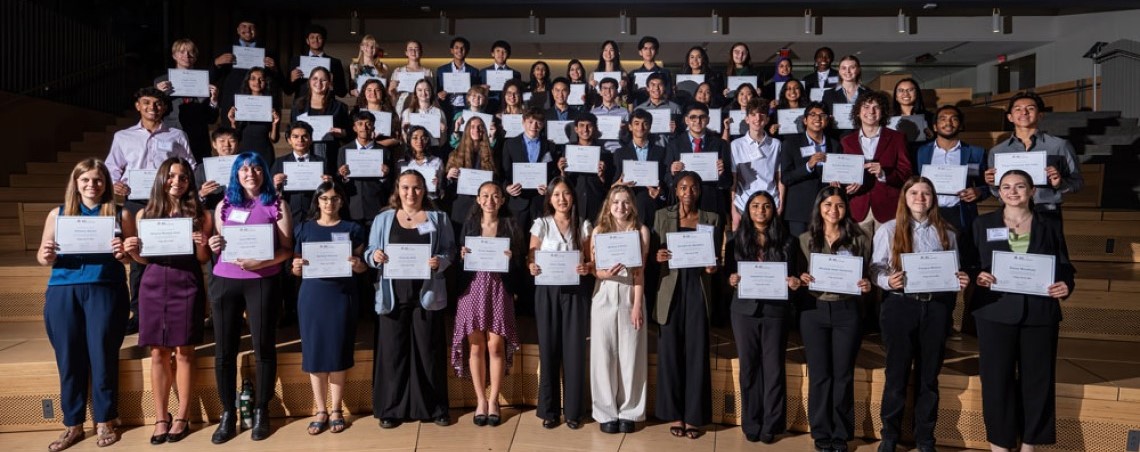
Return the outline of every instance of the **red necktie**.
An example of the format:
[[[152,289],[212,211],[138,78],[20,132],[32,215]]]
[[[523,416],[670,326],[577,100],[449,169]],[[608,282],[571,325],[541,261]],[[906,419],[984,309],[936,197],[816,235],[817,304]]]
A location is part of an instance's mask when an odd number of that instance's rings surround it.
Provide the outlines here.
[[[702,140],[701,138],[694,138],[693,143],[693,152],[695,153],[699,153],[701,152],[701,148]]]

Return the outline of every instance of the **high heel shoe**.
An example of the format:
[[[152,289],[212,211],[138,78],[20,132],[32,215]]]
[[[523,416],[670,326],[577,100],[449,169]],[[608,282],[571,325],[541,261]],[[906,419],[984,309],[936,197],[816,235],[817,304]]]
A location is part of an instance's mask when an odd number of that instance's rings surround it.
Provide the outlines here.
[[[167,433],[163,433],[150,436],[150,444],[155,445],[159,445],[167,442],[168,437],[169,433],[168,433],[171,426],[171,421],[172,415],[169,413],[165,413],[168,415],[163,419],[154,421],[154,424],[156,427],[160,424],[166,424]]]

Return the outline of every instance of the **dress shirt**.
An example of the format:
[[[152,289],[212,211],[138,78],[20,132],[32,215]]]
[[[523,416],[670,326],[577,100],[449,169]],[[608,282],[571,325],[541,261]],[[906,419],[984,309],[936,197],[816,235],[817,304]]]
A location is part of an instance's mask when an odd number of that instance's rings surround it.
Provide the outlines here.
[[[613,106],[608,108],[603,105],[598,105],[589,111],[596,116],[621,116],[623,121],[624,122],[628,120],[629,111],[625,108],[615,102]]]
[[[560,121],[564,121],[569,120],[569,116],[570,110],[568,105],[565,110],[560,110],[555,106],[551,106],[551,110],[555,112],[556,116],[556,120]]]
[[[827,145],[826,136],[824,136],[822,140],[818,142],[812,139],[810,135],[805,132],[806,142],[815,147],[816,152],[827,153]],[[811,168],[805,162],[805,168],[810,174]],[[825,162],[821,161],[817,162],[817,166],[825,164]]]
[[[523,140],[526,147],[528,161],[531,163],[536,163],[541,150],[541,138],[532,138],[523,133]]]
[[[1059,173],[1062,180],[1057,188],[1052,187],[1047,181],[1032,181],[1037,185],[1034,200],[1039,207],[1043,207],[1056,209],[1062,202],[1062,194],[1079,191],[1085,184],[1072,146],[1068,141],[1038,130],[1032,137],[1030,149],[1026,149],[1022,141],[1014,135],[1007,140],[996,145],[989,154],[988,159],[989,167],[994,168],[994,155],[1000,153],[1038,151],[1045,151],[1047,155],[1047,166],[1054,166]],[[991,191],[995,198],[999,197],[997,186],[992,186]],[[1000,182],[995,179],[995,184]]]
[[[650,144],[648,140],[647,140],[644,146],[638,146],[635,142],[631,142],[631,146],[632,146],[635,152],[638,161],[647,161]]]
[[[931,159],[930,164],[937,165],[948,165],[961,166],[961,142],[959,139],[950,150],[943,149],[935,142]],[[957,206],[960,202],[960,198],[956,195],[947,195],[939,194],[938,197],[939,206],[947,208]]]
[[[878,228],[874,236],[872,258],[870,269],[872,280],[884,290],[893,291],[889,284],[889,280],[891,273],[890,260],[892,252],[892,245],[896,227],[896,220],[890,220]],[[911,219],[912,235],[912,253],[949,251],[942,248],[936,229],[930,224],[929,220],[921,222]],[[953,230],[946,230],[947,238],[951,250],[957,250],[956,236]]]
[[[692,149],[694,153],[704,150],[707,144],[707,140],[705,138],[705,134],[702,133],[699,137],[694,137],[691,133],[687,133],[690,143],[690,149]],[[697,144],[697,140],[700,140],[700,148]]]
[[[745,211],[747,199],[754,193],[758,191],[765,191],[772,195],[778,209],[780,205],[777,174],[780,158],[779,154],[781,141],[765,133],[759,141],[753,139],[750,133],[732,141],[730,146],[732,159],[731,170],[736,176],[733,199],[734,206],[741,212]],[[757,159],[750,159],[754,151],[761,156]]]
[[[863,132],[861,126],[859,129],[859,136],[862,153],[866,161],[874,161],[881,133],[877,133],[874,137],[866,137]],[[877,177],[880,182],[885,181],[886,178],[885,173],[881,172]]]
[[[124,177],[128,169],[156,169],[169,157],[179,157],[188,161],[193,169],[197,167],[197,162],[191,152],[187,137],[184,132],[161,123],[153,133],[144,128],[141,121],[135,125],[119,131],[115,133],[106,162],[111,178],[110,183],[124,181]]]
[[[310,159],[310,154],[308,153],[301,155],[303,154],[298,154],[295,152],[293,152],[293,156],[296,162],[306,162]]]
[[[826,86],[829,76],[830,72],[830,68],[822,72],[816,71],[816,75],[818,82],[818,87],[822,88]]]

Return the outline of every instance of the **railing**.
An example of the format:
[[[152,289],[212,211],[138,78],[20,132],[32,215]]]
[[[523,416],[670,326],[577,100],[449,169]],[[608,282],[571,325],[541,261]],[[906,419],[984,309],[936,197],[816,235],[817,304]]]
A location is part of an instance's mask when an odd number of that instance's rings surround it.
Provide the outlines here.
[[[1077,111],[1091,108],[1093,103],[1091,98],[1093,89],[1093,80],[1089,78],[1084,78],[1066,82],[1029,88],[1025,90],[1036,93],[1043,98],[1051,111]],[[1017,92],[993,94],[988,93],[974,95],[973,106],[991,106],[1004,108],[1010,98],[1014,96]],[[1098,86],[1103,83],[1099,77],[1095,80]],[[1098,89],[1096,95],[1102,98],[1102,90]]]

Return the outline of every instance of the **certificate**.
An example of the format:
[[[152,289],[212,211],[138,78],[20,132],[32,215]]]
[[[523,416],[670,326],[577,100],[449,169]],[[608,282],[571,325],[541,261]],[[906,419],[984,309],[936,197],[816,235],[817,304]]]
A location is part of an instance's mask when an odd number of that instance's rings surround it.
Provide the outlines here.
[[[157,169],[129,169],[127,172],[127,184],[130,189],[129,200],[149,200],[151,196],[151,192],[157,175]]]
[[[330,58],[322,57],[300,56],[299,68],[302,72],[304,78],[308,79],[311,75],[313,70],[319,67],[321,67],[327,70],[331,70],[330,62],[331,62]]]
[[[246,259],[263,261],[273,259],[275,250],[274,239],[276,226],[272,224],[259,224],[257,225],[225,225],[221,229],[225,242],[221,260],[225,262],[233,262],[239,259]]]
[[[626,232],[600,233],[594,235],[594,241],[595,267],[599,269],[609,269],[619,262],[629,268],[642,267],[642,251],[639,231],[624,231]]]
[[[494,92],[502,91],[506,82],[514,78],[514,71],[510,70],[485,70],[486,78],[486,83],[488,86],[490,91],[496,91]]]
[[[464,271],[479,271],[505,273],[509,271],[509,257],[506,253],[510,246],[510,238],[486,237],[478,237],[470,236],[465,238],[465,246],[468,250],[464,259]]]
[[[586,91],[587,85],[583,83],[571,83],[567,102],[568,104],[577,106],[585,104]]]
[[[996,291],[1048,297],[1048,287],[1055,282],[1055,255],[1049,255],[993,251],[991,272],[996,280],[991,286],[991,290]]]
[[[313,128],[312,137],[312,141],[324,141],[334,125],[332,115],[314,115],[302,114],[298,116],[297,120],[308,124]]]
[[[740,280],[737,290],[740,299],[784,300],[788,300],[787,263],[783,262],[738,262],[738,272],[740,276]]]
[[[812,88],[809,93],[809,99],[814,102],[822,102],[824,94],[825,88]]]
[[[580,280],[577,271],[577,266],[580,262],[580,251],[536,251],[534,261],[541,271],[539,275],[535,276],[535,286],[557,286],[578,285]]]
[[[928,126],[924,115],[907,115],[903,116],[894,116],[889,118],[887,128],[898,131],[906,135],[908,141],[913,142],[926,140],[925,130]]]
[[[730,92],[735,91],[742,85],[746,83],[750,84],[754,88],[756,88],[758,83],[758,76],[728,76],[726,87]]]
[[[723,118],[723,111],[720,109],[714,108],[709,110],[709,121],[707,125],[708,129],[715,132],[718,134],[722,132]]]
[[[352,253],[352,243],[348,241],[331,241],[329,242],[301,242],[301,257],[308,263],[302,267],[302,279],[352,277],[352,265],[349,259]]]
[[[283,168],[283,172],[286,177],[284,188],[285,191],[315,191],[323,182],[322,178],[324,167],[324,162],[282,162]]]
[[[679,90],[683,90],[693,94],[699,86],[701,84],[705,82],[705,74],[676,74],[676,85]],[[686,82],[689,86],[681,85]]]
[[[477,196],[479,188],[483,183],[492,180],[493,174],[491,171],[473,169],[469,168],[460,168],[457,186],[457,194],[464,195]]]
[[[1046,166],[1047,155],[1046,151],[1033,151],[1031,152],[1020,152],[998,153],[994,153],[994,165],[996,169],[995,179],[995,185],[1000,185],[1000,181],[1005,172],[1016,169],[1024,171],[1029,174],[1034,185],[1047,185]]]
[[[382,170],[384,162],[384,149],[355,149],[349,148],[345,150],[345,163],[349,169],[349,178],[375,178],[384,177]]]
[[[777,110],[777,121],[779,125],[778,134],[797,134],[803,132],[804,128],[803,124],[804,108],[796,108],[794,109],[781,109]]]
[[[193,218],[166,218],[164,219],[139,219],[138,236],[141,243],[141,251],[140,255],[144,257],[153,256],[185,255],[194,254],[194,244],[192,236]]]
[[[510,138],[516,137],[520,135],[524,132],[522,114],[503,114],[500,119],[505,133],[505,137]]]
[[[450,94],[464,94],[471,88],[471,74],[466,72],[448,72],[442,73],[443,77],[443,83],[444,91]]]
[[[574,121],[562,121],[552,120],[547,122],[546,130],[547,134],[547,139],[556,144],[566,144],[570,141],[569,136],[566,130],[568,125],[569,125]]]
[[[966,165],[944,165],[928,164],[923,166],[921,175],[931,180],[934,186],[936,194],[955,195],[965,189],[969,167]]]
[[[901,266],[905,274],[905,284],[903,289],[907,293],[956,292],[960,290],[959,280],[956,274],[960,268],[958,264],[957,251],[947,251],[916,253],[906,253],[900,254]]]
[[[700,268],[718,265],[715,252],[712,232],[699,230],[688,232],[671,232],[666,234],[666,242],[671,255],[668,264],[670,268]]]
[[[782,92],[786,82],[781,81],[779,82],[775,82],[775,100],[779,101],[782,97]]]
[[[666,134],[671,133],[672,111],[667,108],[656,108],[652,109],[644,109],[652,115],[652,121],[650,131],[650,133],[657,134]]]
[[[634,182],[636,187],[658,187],[660,183],[659,178],[659,163],[655,161],[624,160],[622,169],[623,171],[622,178],[624,182]]]
[[[703,152],[701,153],[680,153],[680,160],[684,166],[684,170],[695,172],[699,175],[703,182],[715,182],[720,178],[717,169],[718,154],[713,152]]]
[[[512,163],[512,182],[521,185],[523,189],[535,189],[539,186],[546,185],[548,182],[547,178],[548,174],[548,163]]]
[[[234,95],[235,121],[258,122],[272,122],[273,106],[273,98],[270,96]]]
[[[392,136],[393,120],[393,112],[371,110],[367,110],[375,117],[374,133],[374,137],[382,135],[387,136]]]
[[[600,155],[600,146],[593,146],[565,145],[565,157],[567,160],[567,166],[565,170],[568,172],[597,174],[598,170]]]
[[[622,91],[621,84],[623,77],[621,71],[601,71],[592,73],[592,79],[598,83],[607,78],[610,78],[614,80],[618,83],[618,89],[620,93]]]
[[[809,286],[809,290],[854,295],[859,295],[861,291],[858,284],[863,274],[863,258],[859,256],[850,256],[816,253],[812,253],[810,259],[810,265],[809,274],[815,279]]]
[[[363,90],[365,84],[369,80],[376,80],[380,82],[382,88],[387,88],[387,81],[384,79],[375,75],[367,74],[362,74],[357,77],[355,81],[357,89],[359,90]],[[360,91],[360,96],[363,96],[363,92]]]
[[[439,139],[442,119],[438,110],[426,113],[409,113],[408,121],[411,126],[419,126],[424,127],[432,138]]]
[[[633,74],[634,76],[635,88],[646,88],[647,84],[647,78],[654,72],[638,72]]]
[[[424,79],[424,72],[417,72],[401,71],[393,73],[396,81],[397,81],[397,88],[398,92],[403,92],[410,93],[414,91],[414,88],[418,81]]]
[[[115,236],[117,218],[112,216],[57,216],[54,242],[57,244],[57,253],[61,255],[67,254],[112,253],[112,242]]]
[[[827,154],[826,164],[824,166],[821,178],[822,182],[837,182],[843,184],[862,184],[864,181],[864,165],[865,161],[863,155],[837,154]]]
[[[467,121],[474,117],[478,117],[482,121],[485,132],[489,135],[491,125],[494,118],[491,114],[476,112],[469,110],[463,110],[461,114],[462,122],[460,126],[460,130],[465,130]]]
[[[431,269],[428,261],[431,257],[431,246],[426,244],[390,244],[383,250],[389,261],[382,267],[382,277],[386,279],[404,279],[425,280],[431,278]]]
[[[205,70],[173,69],[168,69],[168,81],[170,81],[172,89],[171,96],[176,97],[209,97],[209,72]]]
[[[748,126],[746,122],[746,112],[738,109],[729,110],[729,118],[731,119],[730,128],[730,135],[735,136],[742,136],[748,132]]]
[[[855,124],[851,116],[851,115],[854,104],[842,103],[838,103],[832,105],[832,116],[835,121],[836,127],[838,129],[855,129]]]
[[[254,47],[232,46],[232,52],[235,58],[234,68],[239,69],[250,69],[254,67],[263,67],[265,64],[265,48]]]
[[[206,181],[198,181],[200,184],[209,181],[213,181],[221,185],[223,189],[230,181],[233,170],[233,165],[237,158],[236,154],[227,156],[207,157],[202,160]]]
[[[597,118],[597,129],[600,135],[600,139],[607,140],[615,140],[619,139],[622,123],[622,117],[614,115],[599,115]]]

